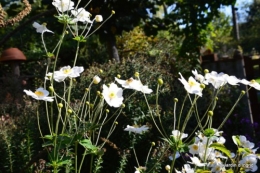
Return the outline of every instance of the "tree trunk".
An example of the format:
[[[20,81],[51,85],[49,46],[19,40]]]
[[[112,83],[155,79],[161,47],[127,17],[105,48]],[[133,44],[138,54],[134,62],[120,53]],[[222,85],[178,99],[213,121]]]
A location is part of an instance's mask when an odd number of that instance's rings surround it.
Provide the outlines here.
[[[107,46],[110,58],[111,59],[115,60],[115,62],[120,63],[120,59],[116,45],[116,40],[115,35],[111,34],[109,34],[108,37],[107,42]]]

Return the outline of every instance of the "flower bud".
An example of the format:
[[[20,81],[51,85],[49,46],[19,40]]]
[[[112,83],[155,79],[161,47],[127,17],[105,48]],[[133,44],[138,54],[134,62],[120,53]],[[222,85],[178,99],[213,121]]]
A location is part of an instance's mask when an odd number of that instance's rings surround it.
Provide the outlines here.
[[[62,108],[63,106],[62,102],[61,104],[60,102],[58,105],[59,108]]]
[[[113,10],[110,12],[113,14],[115,14],[115,11]]]
[[[86,104],[87,105],[91,104],[87,101]]]
[[[158,78],[158,83],[160,86],[163,85],[163,80],[160,78]]]
[[[118,78],[120,79],[121,77],[122,76],[118,74],[117,77]]]
[[[101,78],[100,77],[96,75],[96,76],[93,77],[93,82],[94,84],[98,84],[101,80]]]
[[[118,123],[119,122],[115,121],[115,124],[118,125]]]
[[[97,95],[100,95],[102,93],[99,91],[97,91]]]
[[[165,166],[166,171],[170,171],[171,167],[168,165]]]
[[[213,116],[213,111],[208,111],[208,116],[212,116],[211,117]]]
[[[154,146],[155,146],[155,142],[152,142],[151,145]]]
[[[103,71],[101,68],[99,71],[102,75]]]
[[[102,22],[103,20],[103,19],[102,15],[96,15],[95,18],[96,22]]]
[[[137,77],[139,77],[139,72],[135,72],[134,76]]]
[[[178,99],[176,98],[174,98],[174,102],[178,102]]]
[[[53,92],[54,90],[54,89],[51,85],[49,88],[49,91]]]
[[[209,73],[209,71],[210,70],[206,69],[204,71],[205,74]]]
[[[89,90],[89,88],[85,88],[85,91],[88,92]]]
[[[218,97],[215,97],[216,102],[218,99]]]
[[[68,109],[67,112],[70,114],[73,112],[72,109]]]
[[[106,109],[106,113],[109,113],[109,109]]]
[[[205,85],[204,84],[200,84],[200,88],[204,89],[205,87]]]
[[[122,104],[121,107],[124,108],[125,106],[125,104]]]
[[[244,89],[243,91],[242,89],[241,94],[244,95],[245,93]]]

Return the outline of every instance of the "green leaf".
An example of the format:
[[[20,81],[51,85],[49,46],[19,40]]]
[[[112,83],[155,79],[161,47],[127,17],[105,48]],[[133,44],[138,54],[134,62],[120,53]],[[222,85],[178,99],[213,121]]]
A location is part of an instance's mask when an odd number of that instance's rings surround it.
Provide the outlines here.
[[[241,142],[240,141],[239,136],[232,136],[233,141],[237,146],[241,146]]]
[[[212,143],[209,147],[213,148],[222,152],[230,158],[231,158],[231,152],[227,149],[226,148],[223,144],[216,143]]]
[[[198,169],[197,168],[196,173],[210,173],[212,172],[208,170]]]
[[[235,172],[231,169],[229,169],[225,171],[227,172],[225,173],[233,173]]]
[[[82,36],[77,36],[72,39],[75,40],[79,42],[86,42],[86,39]]]
[[[89,153],[96,154],[98,150],[98,147],[97,147],[91,143],[92,142],[88,139],[82,139],[84,140],[80,140],[79,143],[81,145],[86,149],[88,149]]]
[[[53,136],[51,135],[46,135],[42,138],[46,139],[51,140],[53,139]]]

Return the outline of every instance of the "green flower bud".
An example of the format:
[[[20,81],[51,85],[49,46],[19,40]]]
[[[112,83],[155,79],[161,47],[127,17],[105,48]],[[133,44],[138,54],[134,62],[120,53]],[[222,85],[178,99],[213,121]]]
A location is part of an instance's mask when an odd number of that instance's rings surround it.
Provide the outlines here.
[[[99,91],[97,91],[97,95],[100,95],[102,93]]]
[[[218,99],[218,97],[215,97],[216,102]]]
[[[73,112],[72,109],[68,109],[67,112],[70,114]]]
[[[206,69],[204,71],[205,74],[209,73],[209,71],[210,70]]]
[[[213,116],[213,111],[208,111],[208,116]]]
[[[115,14],[115,11],[113,10],[110,12],[113,14]]]
[[[99,71],[102,75],[103,71],[101,68]]]
[[[200,84],[200,88],[204,89],[205,87],[205,85],[204,84]]]
[[[137,77],[139,77],[139,72],[135,72],[134,76]]]
[[[116,120],[115,124],[118,125],[118,122]]]
[[[90,105],[90,104],[87,100],[86,105]]]
[[[121,78],[121,75],[117,74],[117,78]]]
[[[55,91],[54,90],[54,89],[51,85],[49,88],[50,93],[51,92]]]
[[[125,104],[122,104],[121,107],[124,108],[125,106]]]
[[[155,146],[155,142],[152,142],[151,145],[154,146]]]
[[[58,105],[59,108],[62,108],[63,106],[62,102],[61,104],[60,102]]]
[[[106,113],[109,113],[109,109],[106,109]]]
[[[163,80],[160,78],[158,78],[158,83],[160,86],[163,85]]]
[[[245,93],[244,89],[243,91],[242,89],[241,94],[244,95]]]
[[[178,99],[176,98],[174,98],[174,102],[178,102]]]

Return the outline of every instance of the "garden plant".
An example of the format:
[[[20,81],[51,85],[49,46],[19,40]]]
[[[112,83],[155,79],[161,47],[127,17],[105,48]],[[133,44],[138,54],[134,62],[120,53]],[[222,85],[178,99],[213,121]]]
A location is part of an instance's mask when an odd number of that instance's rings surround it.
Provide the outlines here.
[[[187,80],[181,72],[178,73],[178,79],[174,82],[178,83],[180,94],[169,102],[172,111],[163,110],[167,107],[162,105],[161,95],[167,93],[168,77],[163,75],[151,75],[151,79],[145,77],[140,66],[139,71],[133,70],[131,75],[118,71],[117,75],[109,74],[103,75],[107,72],[100,68],[89,73],[83,66],[77,66],[77,62],[81,45],[111,17],[117,12],[111,10],[111,16],[105,19],[100,15],[93,16],[85,9],[89,3],[82,7],[70,0],[55,0],[51,3],[57,10],[57,23],[63,28],[56,46],[50,49],[45,43],[45,34],[55,34],[46,23],[41,24],[34,22],[32,26],[41,37],[42,47],[45,51],[47,59],[47,66],[42,85],[35,90],[25,89],[25,100],[30,103],[36,113],[37,125],[42,143],[43,151],[47,153],[47,157],[37,167],[36,172],[64,172],[68,173],[73,172],[77,173],[84,172],[111,172],[106,164],[112,162],[106,159],[107,145],[118,151],[120,158],[118,163],[113,165],[117,173],[130,172],[126,166],[129,160],[134,160],[131,171],[137,173],[156,172],[181,173],[206,173],[210,172],[217,173],[226,172],[231,173],[254,172],[258,170],[257,163],[260,158],[254,143],[248,140],[244,135],[236,134],[224,138],[222,129],[232,114],[235,108],[247,91],[242,90],[219,124],[214,123],[218,117],[214,113],[220,99],[219,95],[224,87],[233,87],[246,84],[248,90],[252,88],[260,90],[260,84],[253,80],[239,79],[226,73],[204,70],[202,75],[198,69],[192,69],[192,75]],[[76,48],[75,57],[71,57],[72,63],[62,67],[58,65],[60,50],[67,37],[75,41]],[[128,143],[129,149],[122,150],[111,140],[116,132],[118,137],[124,136],[124,143]],[[212,91],[207,105],[201,105],[206,89]],[[231,149],[225,147],[226,138],[233,142],[236,147]],[[142,151],[137,143],[146,141],[149,147]],[[141,118],[131,118],[126,121],[122,120],[126,116],[131,117],[139,113]],[[137,63],[134,61],[122,61],[126,64]],[[7,141],[8,136],[1,132]],[[86,77],[87,84],[82,81]]]

